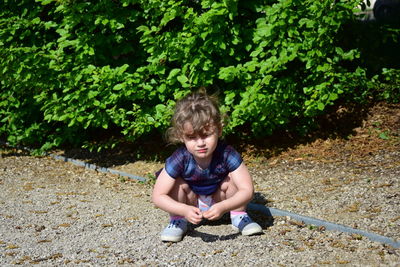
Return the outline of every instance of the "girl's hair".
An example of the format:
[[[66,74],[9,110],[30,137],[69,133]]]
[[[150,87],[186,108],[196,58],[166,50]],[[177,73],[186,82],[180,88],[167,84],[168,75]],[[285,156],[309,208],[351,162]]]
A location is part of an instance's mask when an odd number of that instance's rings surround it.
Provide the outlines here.
[[[207,95],[205,91],[201,90],[190,94],[177,102],[172,120],[172,126],[166,131],[166,139],[171,143],[181,143],[184,130],[183,128],[185,123],[189,122],[193,128],[194,134],[202,134],[208,130],[208,128],[214,126],[218,131],[222,132],[223,123],[221,114],[218,105],[217,97]]]

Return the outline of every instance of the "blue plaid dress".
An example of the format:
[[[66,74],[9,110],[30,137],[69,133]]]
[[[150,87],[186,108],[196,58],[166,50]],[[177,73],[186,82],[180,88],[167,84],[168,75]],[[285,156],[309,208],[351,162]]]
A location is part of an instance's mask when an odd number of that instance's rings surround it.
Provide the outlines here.
[[[211,162],[208,169],[202,170],[196,162],[192,154],[187,150],[185,146],[179,148],[166,160],[165,169],[170,176],[175,179],[179,177],[185,180],[195,194],[204,195],[211,195],[217,190],[220,184],[228,175],[239,167],[243,161],[239,153],[232,147],[220,141],[219,141],[213,154]]]

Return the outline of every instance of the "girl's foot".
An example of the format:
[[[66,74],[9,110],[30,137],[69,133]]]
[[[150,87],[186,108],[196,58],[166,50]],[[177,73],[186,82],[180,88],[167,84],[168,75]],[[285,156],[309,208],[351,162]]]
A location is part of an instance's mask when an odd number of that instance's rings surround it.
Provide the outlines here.
[[[187,223],[186,219],[182,218],[183,219],[172,219],[168,225],[161,233],[161,240],[165,242],[177,242],[181,241],[183,237],[187,230]]]
[[[232,225],[232,227],[236,230],[241,232],[242,234],[247,236],[250,235],[258,234],[262,233],[262,229],[260,225],[253,221],[247,214],[233,216],[231,219]]]

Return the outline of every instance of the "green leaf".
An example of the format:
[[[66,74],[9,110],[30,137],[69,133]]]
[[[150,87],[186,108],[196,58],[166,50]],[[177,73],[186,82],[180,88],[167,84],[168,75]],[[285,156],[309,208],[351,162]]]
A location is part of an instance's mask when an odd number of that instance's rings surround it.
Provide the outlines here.
[[[118,91],[124,88],[125,88],[125,84],[121,83],[116,85],[113,87],[113,90]]]
[[[338,47],[336,47],[335,50],[337,54],[342,55],[344,54],[344,52],[342,48]]]
[[[329,97],[329,100],[334,101],[338,99],[339,98],[338,94],[334,93],[331,93]]]
[[[165,13],[161,21],[160,25],[162,25],[162,26],[167,24],[168,22],[172,20],[176,17],[176,13],[177,13],[175,9],[171,9],[170,11]]]
[[[228,82],[232,82],[233,81],[235,77],[236,69],[234,66],[228,66],[230,67],[222,68],[220,69],[219,74],[219,78],[224,80]]]
[[[89,97],[90,99],[96,97],[98,95],[98,91],[89,91],[88,95],[88,99]]]
[[[46,5],[52,3],[50,2],[58,1],[56,0],[34,0],[37,2],[41,2],[42,5]]]
[[[186,85],[188,81],[188,79],[185,75],[181,75],[177,77],[177,79],[182,85]]]
[[[386,140],[390,139],[386,133],[384,132],[382,132],[379,134],[379,138],[384,139],[382,140]]]
[[[181,70],[182,69],[174,68],[176,69],[172,69],[169,74],[167,78],[167,80],[170,80],[176,76]]]

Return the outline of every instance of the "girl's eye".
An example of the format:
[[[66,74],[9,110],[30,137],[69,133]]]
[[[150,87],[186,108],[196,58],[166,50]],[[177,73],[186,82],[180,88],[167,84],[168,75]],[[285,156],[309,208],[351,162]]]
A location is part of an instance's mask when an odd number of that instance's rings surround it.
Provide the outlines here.
[[[201,134],[200,136],[203,140],[204,139],[210,136],[212,134],[208,133],[203,133],[205,134]]]
[[[214,134],[214,131],[207,131],[201,134],[202,139],[203,138],[209,137],[210,136]]]

